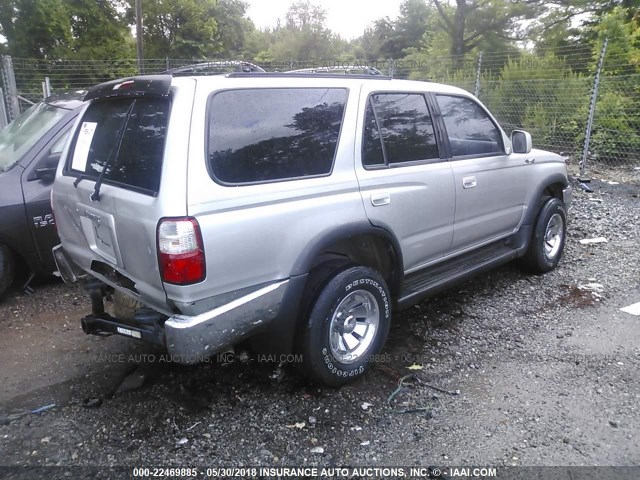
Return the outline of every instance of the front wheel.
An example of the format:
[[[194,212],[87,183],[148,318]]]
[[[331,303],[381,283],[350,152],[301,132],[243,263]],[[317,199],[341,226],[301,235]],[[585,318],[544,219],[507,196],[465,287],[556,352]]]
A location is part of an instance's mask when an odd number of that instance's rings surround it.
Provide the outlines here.
[[[566,209],[563,202],[556,198],[550,198],[543,205],[538,216],[528,248],[525,254],[521,259],[521,264],[525,269],[534,273],[546,273],[556,267],[562,255],[565,243],[566,233]]]
[[[357,266],[339,272],[328,281],[322,289],[310,312],[300,346],[305,370],[313,379],[330,386],[339,386],[350,382],[363,375],[374,356],[380,352],[388,334],[391,317],[391,304],[389,291],[383,278],[375,271],[367,267]]]
[[[14,259],[12,253],[7,246],[0,244],[0,299],[6,291],[11,285],[14,279],[15,269]]]

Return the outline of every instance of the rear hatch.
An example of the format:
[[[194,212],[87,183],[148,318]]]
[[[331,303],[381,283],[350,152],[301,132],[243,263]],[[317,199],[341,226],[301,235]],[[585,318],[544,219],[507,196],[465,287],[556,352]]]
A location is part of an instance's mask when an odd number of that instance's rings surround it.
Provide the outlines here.
[[[190,119],[195,80],[184,78],[173,80],[171,76],[161,75],[119,80],[94,87],[87,96],[91,102],[80,117],[63,156],[52,195],[52,203],[63,247],[81,268],[135,294],[142,301],[166,313],[170,312],[158,267],[156,231],[159,218],[186,215],[186,173]]]

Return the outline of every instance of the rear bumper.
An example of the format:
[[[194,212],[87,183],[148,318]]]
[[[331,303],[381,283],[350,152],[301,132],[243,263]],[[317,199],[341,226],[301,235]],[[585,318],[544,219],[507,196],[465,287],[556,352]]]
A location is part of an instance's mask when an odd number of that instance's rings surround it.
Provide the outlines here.
[[[273,283],[258,290],[212,310],[195,316],[173,315],[164,324],[166,346],[174,361],[187,364],[198,363],[227,346],[247,337],[251,333],[268,325],[277,315],[280,310],[284,296],[288,287],[289,279]]]
[[[65,283],[74,283],[87,276],[86,272],[79,268],[69,257],[60,244],[52,248],[52,252],[55,263],[61,277]]]
[[[119,334],[166,347],[174,362],[188,364],[200,363],[208,357],[262,329],[271,323],[282,310],[283,302],[290,283],[289,279],[274,282],[208,311],[192,316],[176,314],[168,315],[161,313],[154,313],[151,309],[141,308],[136,311],[134,320],[125,322],[104,312],[103,300],[105,283],[114,288],[121,288],[97,273],[94,278],[90,277],[87,283],[93,306],[93,312],[81,320],[84,333],[99,334]],[[61,246],[56,246],[53,251],[60,273],[65,282],[71,283],[88,276],[71,259]]]

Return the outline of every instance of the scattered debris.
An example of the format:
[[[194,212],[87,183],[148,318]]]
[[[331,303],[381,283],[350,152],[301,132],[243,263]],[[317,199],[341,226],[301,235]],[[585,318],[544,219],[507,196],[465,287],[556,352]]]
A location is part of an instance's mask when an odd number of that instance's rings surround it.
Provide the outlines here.
[[[374,405],[372,404],[367,402],[363,402],[361,405],[361,408],[366,411],[367,410]]]
[[[46,405],[30,411],[30,413],[35,414],[39,414],[43,412],[51,409],[57,406],[56,405],[55,403],[53,404]]]
[[[287,428],[292,428],[303,429],[306,425],[306,423],[304,422],[297,422],[297,423],[290,425],[286,425]]]
[[[96,408],[100,407],[103,403],[103,399],[99,397],[91,397],[83,400],[82,405],[83,407],[88,408]]]
[[[584,245],[595,244],[604,243],[608,243],[608,240],[604,237],[594,237],[596,238],[583,239],[579,240],[579,243]]]
[[[315,454],[324,454],[324,448],[322,447],[315,447],[310,450],[310,453]]]
[[[354,426],[350,428],[350,430],[355,431],[361,431],[362,429],[362,427],[358,426]]]
[[[604,291],[604,287],[602,284],[593,282],[594,283],[580,284],[578,285],[578,289],[582,290],[595,292],[597,293],[601,293]]]
[[[626,313],[637,316],[640,316],[640,302],[621,308],[620,310]]]
[[[184,431],[190,431],[194,428],[199,424],[202,422],[199,421],[195,423],[190,427],[189,427]]]
[[[366,446],[370,445],[370,441],[364,441],[359,444],[362,446]]]
[[[422,370],[424,366],[416,364],[412,364],[411,366],[407,367],[410,370]]]
[[[182,438],[181,438],[176,442],[176,446],[182,446],[187,444],[188,443],[188,439],[184,437]]]
[[[308,420],[310,425],[315,425],[317,422],[317,420],[315,416],[309,416]]]
[[[9,425],[11,422],[29,414],[39,414],[56,407],[56,404],[50,404],[31,410],[9,415],[5,417],[0,417],[0,425]]]
[[[612,181],[604,181],[608,184],[613,186],[621,184],[619,183],[621,182]]]

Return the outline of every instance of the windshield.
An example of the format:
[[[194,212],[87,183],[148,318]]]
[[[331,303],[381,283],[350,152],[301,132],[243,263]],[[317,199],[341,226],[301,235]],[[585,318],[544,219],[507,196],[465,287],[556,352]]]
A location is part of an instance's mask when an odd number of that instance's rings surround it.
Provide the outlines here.
[[[42,102],[34,105],[0,131],[0,172],[6,171],[13,167],[28,150],[53,126],[68,113],[68,110],[57,108]]]

